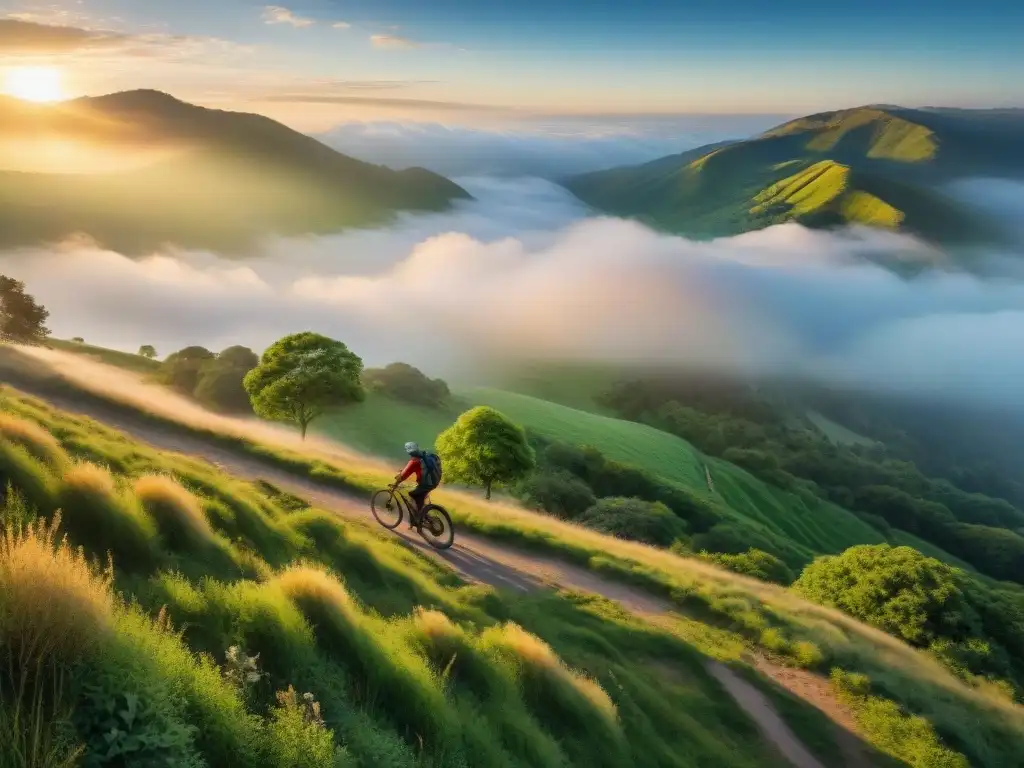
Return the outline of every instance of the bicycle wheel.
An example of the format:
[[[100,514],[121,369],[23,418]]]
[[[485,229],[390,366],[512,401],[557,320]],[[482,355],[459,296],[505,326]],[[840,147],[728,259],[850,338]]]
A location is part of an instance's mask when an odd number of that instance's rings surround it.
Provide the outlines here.
[[[381,489],[375,493],[371,499],[371,510],[378,523],[387,529],[392,530],[398,527],[402,521],[404,509],[398,495],[389,489]]]
[[[450,548],[454,541],[454,527],[449,515],[445,509],[439,506],[428,504],[422,509],[419,530],[422,537],[433,547],[440,550]]]

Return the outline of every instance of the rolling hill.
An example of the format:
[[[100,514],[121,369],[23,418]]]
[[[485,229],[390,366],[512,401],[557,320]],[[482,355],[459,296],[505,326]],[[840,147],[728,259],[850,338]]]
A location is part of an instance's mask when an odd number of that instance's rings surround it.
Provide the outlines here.
[[[135,255],[166,244],[235,252],[250,246],[266,235],[320,234],[380,223],[401,210],[441,210],[470,195],[448,179],[422,169],[396,171],[355,160],[261,115],[220,111],[188,104],[162,92],[142,90],[74,100],[51,106],[30,105],[11,99],[0,99],[0,246],[13,247],[56,241],[82,233],[103,245]]]
[[[1008,237],[997,223],[970,204],[944,195],[942,184],[967,177],[1024,178],[1024,110],[992,110],[906,109],[895,107],[864,107],[814,115],[786,123],[749,140],[711,145],[641,165],[583,175],[565,180],[565,186],[582,200],[602,211],[639,219],[659,229],[699,238],[733,235],[788,221],[797,221],[812,227],[858,224],[910,232],[937,244],[964,245],[1003,241]]]

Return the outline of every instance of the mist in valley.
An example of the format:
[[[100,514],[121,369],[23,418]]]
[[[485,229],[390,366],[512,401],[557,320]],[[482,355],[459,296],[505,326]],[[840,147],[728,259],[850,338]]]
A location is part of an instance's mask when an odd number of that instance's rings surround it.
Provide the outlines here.
[[[162,355],[194,343],[216,350],[239,343],[260,350],[285,333],[309,329],[343,340],[371,366],[402,359],[436,376],[486,378],[489,369],[517,361],[549,360],[685,367],[746,376],[794,377],[1017,408],[1024,369],[1024,277],[1020,253],[990,254],[1001,269],[985,278],[945,269],[943,254],[911,237],[877,230],[812,231],[794,223],[706,242],[660,234],[636,222],[595,215],[564,189],[539,177],[476,176],[455,179],[475,197],[442,214],[402,214],[387,228],[269,241],[245,259],[169,248],[135,259],[84,241],[0,253],[0,272],[19,278],[50,310],[53,335],[129,351],[151,343]],[[955,191],[990,201],[990,211],[1019,224],[1020,200],[1004,182],[973,181]],[[916,277],[901,277],[881,265],[895,261],[925,265]],[[433,133],[418,151],[425,152],[437,140]]]

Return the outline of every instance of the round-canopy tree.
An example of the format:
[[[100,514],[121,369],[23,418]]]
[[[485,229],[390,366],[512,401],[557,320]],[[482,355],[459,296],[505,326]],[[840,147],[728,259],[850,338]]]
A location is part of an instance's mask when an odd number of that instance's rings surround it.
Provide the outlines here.
[[[362,360],[343,343],[313,332],[303,332],[284,337],[269,347],[263,354],[258,365],[245,376],[243,384],[256,414],[264,418],[296,423],[304,440],[309,424],[328,409],[363,400],[365,396],[360,380],[363,367]]]
[[[484,487],[486,491],[486,498],[490,499],[493,483],[513,483],[526,476],[535,466],[535,455],[528,443],[523,429],[492,408],[480,405],[463,413],[454,424],[437,437],[436,447],[444,462],[446,477],[451,480]]]
[[[156,358],[157,354],[155,348],[151,345],[142,345],[139,349],[137,354],[143,357],[150,359]]]
[[[10,342],[26,344],[39,344],[50,332],[44,325],[50,313],[30,295],[26,293],[24,283],[4,275],[0,274],[0,342]]]
[[[243,386],[243,381],[246,374],[258,365],[259,357],[248,348],[241,346],[233,346],[222,351],[215,358],[203,361],[199,369],[194,393],[194,397],[205,406],[214,410],[231,413],[252,413],[252,407],[247,393]]]

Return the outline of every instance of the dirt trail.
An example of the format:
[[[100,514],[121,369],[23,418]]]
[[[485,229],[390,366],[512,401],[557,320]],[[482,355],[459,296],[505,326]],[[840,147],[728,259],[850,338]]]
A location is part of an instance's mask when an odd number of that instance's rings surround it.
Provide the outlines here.
[[[544,557],[459,531],[453,548],[439,552],[428,546],[422,539],[399,530],[394,532],[416,550],[446,563],[466,580],[524,592],[546,588],[561,588],[597,594],[616,601],[638,615],[654,618],[669,615],[675,610],[671,604],[641,590],[603,578],[590,571],[558,559]],[[207,460],[227,473],[247,480],[262,479],[302,496],[314,505],[350,519],[369,519],[368,499],[360,499],[218,446],[202,438],[174,428],[159,426],[144,418],[133,419],[120,408],[49,392],[38,395],[62,410],[94,418],[160,450],[174,451]],[[708,670],[742,709],[749,715],[764,735],[795,768],[825,768],[797,738],[764,695],[727,666],[709,660]],[[761,658],[756,665],[761,672],[798,694],[819,679],[805,672],[784,670]],[[840,741],[845,766],[871,767],[852,734]],[[835,701],[822,701],[820,696],[801,696],[836,719]],[[803,685],[792,685],[794,675],[804,679]],[[32,393],[19,382],[18,388]]]

